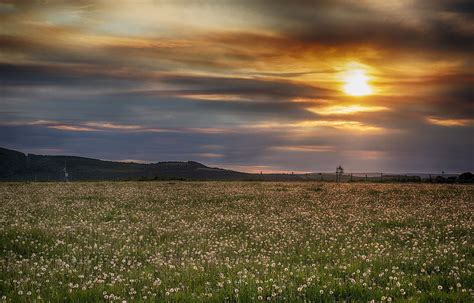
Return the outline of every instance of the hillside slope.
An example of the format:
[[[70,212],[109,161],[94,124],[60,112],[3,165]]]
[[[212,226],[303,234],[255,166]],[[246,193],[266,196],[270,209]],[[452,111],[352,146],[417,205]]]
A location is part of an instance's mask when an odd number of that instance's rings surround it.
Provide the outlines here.
[[[29,154],[26,155],[20,152],[3,148],[0,148],[0,180],[7,181],[52,181],[65,180],[64,168],[66,167],[69,176],[69,180],[107,180],[170,179],[203,180],[233,180],[250,178],[251,174],[216,168],[211,168],[200,163],[191,161],[185,162],[161,162],[149,164],[129,163],[106,161],[88,158],[71,156],[49,156]]]

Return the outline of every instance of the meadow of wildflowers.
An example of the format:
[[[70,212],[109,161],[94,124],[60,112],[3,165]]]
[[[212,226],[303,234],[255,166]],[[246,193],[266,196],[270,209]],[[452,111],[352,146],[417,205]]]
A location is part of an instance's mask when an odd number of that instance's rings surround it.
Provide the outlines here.
[[[472,302],[474,298],[474,187],[466,185],[329,183],[213,182],[87,182],[81,183],[0,183],[0,302],[241,302],[266,301],[289,302],[331,302],[335,301],[376,302]]]

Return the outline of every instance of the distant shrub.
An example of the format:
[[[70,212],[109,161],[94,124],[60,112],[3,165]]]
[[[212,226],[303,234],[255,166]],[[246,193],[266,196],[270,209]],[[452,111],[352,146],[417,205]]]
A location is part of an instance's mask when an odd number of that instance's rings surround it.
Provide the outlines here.
[[[470,172],[466,172],[464,173],[463,173],[458,177],[459,181],[464,182],[473,182],[474,180],[474,175]]]

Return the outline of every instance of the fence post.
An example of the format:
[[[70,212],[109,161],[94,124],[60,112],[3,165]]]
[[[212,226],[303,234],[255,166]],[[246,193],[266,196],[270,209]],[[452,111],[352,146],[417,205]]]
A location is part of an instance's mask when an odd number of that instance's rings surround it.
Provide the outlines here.
[[[383,181],[383,173],[381,173],[380,178],[381,178],[380,181]]]

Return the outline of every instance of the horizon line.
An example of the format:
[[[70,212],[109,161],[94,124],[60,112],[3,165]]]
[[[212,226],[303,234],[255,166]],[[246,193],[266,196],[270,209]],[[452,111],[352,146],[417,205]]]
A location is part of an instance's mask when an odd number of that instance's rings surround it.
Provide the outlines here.
[[[309,171],[287,170],[274,170],[268,169],[266,173],[264,168],[251,171],[240,170],[232,168],[232,166],[237,167],[259,167],[259,165],[227,165],[219,166],[216,164],[209,164],[194,160],[172,160],[148,161],[137,159],[121,159],[117,160],[101,158],[95,158],[83,156],[60,154],[37,154],[26,152],[19,150],[0,146],[2,148],[23,153],[27,156],[30,154],[32,155],[45,156],[70,157],[76,157],[96,160],[109,162],[139,164],[146,165],[167,162],[194,162],[202,164],[210,168],[222,169],[241,173],[254,174],[258,175],[261,174],[267,175],[278,174],[312,175],[327,174],[335,174],[335,171]],[[346,171],[343,175],[367,175],[372,178],[379,174],[388,175],[433,175],[437,176],[448,175],[459,175],[465,172],[470,172],[470,169],[462,172],[451,172],[447,171],[439,172],[412,172],[404,171],[406,172],[383,171]]]

